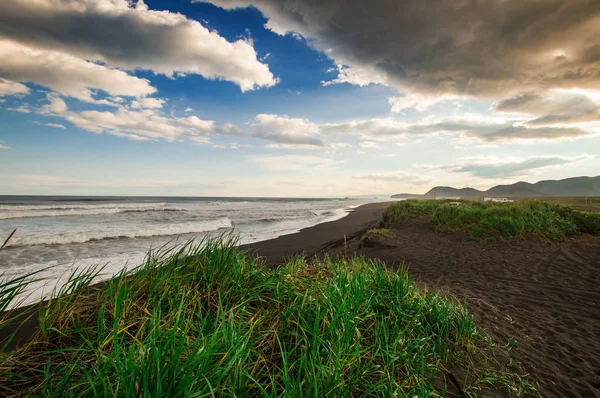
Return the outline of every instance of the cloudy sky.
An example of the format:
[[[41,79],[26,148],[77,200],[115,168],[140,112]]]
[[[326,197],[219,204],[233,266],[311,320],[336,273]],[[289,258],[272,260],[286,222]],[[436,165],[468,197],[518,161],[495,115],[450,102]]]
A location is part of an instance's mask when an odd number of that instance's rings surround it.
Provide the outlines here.
[[[0,194],[167,195],[225,196],[343,196],[408,192],[422,193],[434,185],[486,188],[497,184],[600,174],[600,2],[583,0],[162,0],[13,0],[0,2]]]

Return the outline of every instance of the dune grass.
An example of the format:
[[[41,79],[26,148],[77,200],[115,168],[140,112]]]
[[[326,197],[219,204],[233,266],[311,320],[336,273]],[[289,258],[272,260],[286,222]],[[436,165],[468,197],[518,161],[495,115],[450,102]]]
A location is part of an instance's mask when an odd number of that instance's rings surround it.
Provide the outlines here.
[[[102,269],[96,268],[75,272],[67,285],[52,299],[39,307],[40,330],[31,342],[14,351],[0,353],[0,395],[157,397],[218,396],[344,397],[357,396],[443,396],[446,392],[447,370],[459,368],[467,375],[460,388],[469,396],[479,396],[489,389],[502,389],[514,395],[536,394],[534,386],[525,378],[501,365],[512,362],[506,353],[492,342],[457,301],[417,287],[409,278],[405,270],[389,271],[382,264],[359,258],[334,261],[327,259],[307,263],[303,258],[294,258],[277,269],[267,268],[256,258],[237,248],[234,239],[211,238],[202,243],[151,254],[143,265],[128,273],[123,272],[105,283],[90,287],[91,280]],[[21,279],[0,285],[0,303],[9,302],[27,283]]]
[[[361,242],[365,243],[366,242],[379,242],[383,240],[384,238],[389,237],[391,236],[391,232],[390,229],[386,228],[373,228],[369,230],[361,237]]]
[[[525,201],[518,203],[491,203],[475,202],[456,207],[440,206],[432,213],[431,224],[434,229],[440,231],[467,231],[470,237],[476,240],[489,240],[522,239],[533,237],[537,237],[547,241],[559,240],[565,237],[583,233],[596,234],[600,233],[600,214],[585,213],[564,206],[551,204],[539,201]]]
[[[583,234],[600,235],[600,214],[583,212],[566,206],[533,200],[526,200],[515,203],[498,203],[474,201],[462,201],[461,206],[449,206],[446,201],[421,201],[414,200],[395,203],[383,211],[382,225],[391,225],[427,215],[431,215],[430,224],[434,230],[442,232],[453,232],[460,231],[467,232],[472,240],[497,240],[524,239],[532,237],[538,237],[546,241],[556,241],[568,236]]]
[[[430,200],[425,201],[417,200],[403,200],[389,206],[382,212],[382,225],[388,226],[408,221],[430,214],[439,206],[446,202]]]

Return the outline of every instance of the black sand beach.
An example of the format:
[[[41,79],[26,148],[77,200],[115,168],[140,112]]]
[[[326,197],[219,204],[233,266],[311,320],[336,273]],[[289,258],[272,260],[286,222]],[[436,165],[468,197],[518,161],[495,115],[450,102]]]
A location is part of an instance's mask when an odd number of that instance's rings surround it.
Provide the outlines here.
[[[269,265],[275,266],[295,254],[340,256],[356,254],[385,261],[388,266],[407,266],[411,275],[425,285],[440,288],[466,301],[469,311],[481,319],[480,323],[500,344],[513,345],[516,339],[516,350],[530,375],[540,384],[542,396],[576,396],[587,397],[600,396],[600,295],[597,288],[600,283],[600,238],[587,236],[571,239],[552,245],[537,241],[482,243],[470,241],[465,235],[437,233],[428,228],[428,219],[424,218],[392,228],[392,235],[378,244],[365,246],[360,239],[364,232],[378,224],[381,213],[390,202],[369,204],[358,207],[344,218],[305,229],[297,233],[258,243],[242,246],[264,258]],[[36,331],[37,323],[32,319],[20,327],[17,339],[10,346],[26,342]],[[22,309],[24,317],[32,312],[35,306]],[[0,330],[0,337],[4,338],[11,330]]]

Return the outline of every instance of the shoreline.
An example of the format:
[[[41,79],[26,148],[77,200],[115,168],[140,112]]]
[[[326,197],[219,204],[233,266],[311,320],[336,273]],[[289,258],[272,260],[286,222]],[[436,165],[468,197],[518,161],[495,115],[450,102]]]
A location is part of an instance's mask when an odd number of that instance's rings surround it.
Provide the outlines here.
[[[246,244],[238,246],[244,250],[249,250],[263,259],[268,266],[275,266],[281,263],[286,259],[295,255],[302,253],[310,257],[331,244],[343,240],[345,235],[349,239],[363,232],[378,222],[381,211],[394,201],[363,204],[350,210],[347,214],[340,218],[332,221],[328,221],[308,227],[296,232],[257,242]],[[13,309],[13,325],[0,329],[0,343],[4,343],[17,328],[19,331],[7,347],[7,351],[15,349],[29,341],[39,328],[37,320],[31,315],[35,315],[37,307],[48,300],[43,300]],[[109,280],[101,281],[90,287],[97,287]]]

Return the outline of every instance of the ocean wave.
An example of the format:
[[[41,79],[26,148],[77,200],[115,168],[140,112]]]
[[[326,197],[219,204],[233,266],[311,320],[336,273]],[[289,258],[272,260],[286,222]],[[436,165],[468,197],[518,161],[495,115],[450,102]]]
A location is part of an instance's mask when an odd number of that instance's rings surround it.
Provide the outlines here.
[[[135,209],[141,209],[145,208],[166,206],[167,202],[139,203],[121,203],[109,202],[111,203],[98,204],[88,205],[90,204],[82,205],[72,204],[58,205],[54,204],[50,205],[0,205],[0,211],[16,211],[39,210],[57,210],[80,209],[94,209],[117,208],[128,209],[126,208]]]
[[[53,206],[14,206],[0,205],[0,220],[9,219],[47,217],[74,216],[99,215],[123,213],[161,211],[185,211],[185,209],[173,208],[165,208],[166,203],[156,203],[154,204],[122,204],[100,205],[75,205]]]
[[[157,224],[153,225],[137,225],[130,227],[114,227],[85,231],[71,231],[53,234],[53,235],[29,235],[19,236],[17,233],[8,245],[13,247],[29,245],[50,245],[80,243],[110,239],[129,238],[143,238],[157,236],[175,236],[185,234],[208,232],[215,231],[233,226],[232,221],[226,217],[216,219],[196,222],[177,223],[161,225]]]

